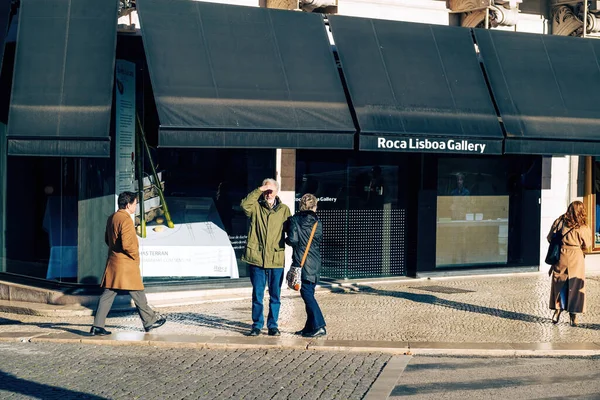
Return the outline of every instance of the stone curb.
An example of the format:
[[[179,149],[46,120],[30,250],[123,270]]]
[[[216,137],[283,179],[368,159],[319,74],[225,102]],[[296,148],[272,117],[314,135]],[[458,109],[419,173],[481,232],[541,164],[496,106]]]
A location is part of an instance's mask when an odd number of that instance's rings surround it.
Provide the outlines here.
[[[463,356],[497,356],[501,357],[530,356],[600,356],[600,342],[596,343],[466,343],[367,341],[280,338],[266,337],[180,335],[161,335],[138,332],[118,332],[108,336],[91,336],[69,332],[57,333],[8,332],[0,334],[0,342],[30,342],[75,343],[118,346],[147,346],[177,348],[230,349],[274,349],[355,352],[378,352],[397,355],[440,355]]]

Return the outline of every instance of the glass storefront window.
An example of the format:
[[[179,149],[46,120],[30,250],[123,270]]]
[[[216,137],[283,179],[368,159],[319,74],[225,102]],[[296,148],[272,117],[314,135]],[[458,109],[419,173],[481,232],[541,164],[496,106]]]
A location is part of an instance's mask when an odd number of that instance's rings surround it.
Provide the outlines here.
[[[393,276],[407,275],[406,246],[406,222],[407,218],[406,199],[409,194],[404,176],[408,170],[407,157],[399,157],[389,154],[360,153],[340,151],[333,153],[327,153],[320,151],[297,151],[296,184],[296,202],[306,193],[314,193],[319,200],[317,213],[323,224],[322,260],[323,264],[322,277],[336,279]]]
[[[160,149],[153,155],[155,164],[159,166],[166,202],[174,225],[174,229],[167,228],[158,197],[154,196],[146,200],[147,237],[140,239],[141,263],[142,275],[145,282],[182,281],[210,278],[232,278],[247,277],[247,266],[241,259],[245,249],[247,239],[248,219],[239,204],[248,193],[261,185],[263,179],[274,177],[275,150],[193,149]]]
[[[56,157],[8,157],[7,176],[6,249],[6,272],[40,278],[71,282],[77,282],[78,211],[77,202],[79,165],[77,159]]]
[[[145,238],[140,237],[141,269],[143,280],[148,283],[196,280],[210,278],[235,278],[247,276],[247,266],[241,261],[247,238],[248,219],[240,208],[240,202],[249,192],[260,186],[263,179],[274,176],[275,150],[160,149],[153,155],[164,189],[165,199],[175,226],[171,230],[167,226],[159,198],[150,183],[152,177],[147,174],[148,190],[144,190],[147,229]],[[60,157],[8,157],[7,179],[6,248],[6,272],[31,277],[74,283],[99,284],[106,260],[104,232],[107,217],[115,211],[115,174],[114,159],[91,159]]]
[[[507,257],[509,208],[509,197],[506,187],[506,178],[502,160],[462,159],[440,159],[438,165],[437,225],[436,234],[436,267],[466,266],[480,264],[507,264]]]

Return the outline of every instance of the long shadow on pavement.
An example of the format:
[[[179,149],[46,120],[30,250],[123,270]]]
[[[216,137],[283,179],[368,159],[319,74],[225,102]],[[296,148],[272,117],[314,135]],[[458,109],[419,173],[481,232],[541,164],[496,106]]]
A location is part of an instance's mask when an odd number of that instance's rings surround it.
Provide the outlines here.
[[[83,336],[90,336],[89,331],[89,326],[83,330],[70,328],[71,327],[82,326],[79,324],[57,323],[38,323],[24,322],[16,320],[0,317],[0,325],[11,325],[30,326],[34,326],[39,328],[52,329],[69,332],[75,334]]]
[[[185,325],[196,326],[231,331],[239,333],[246,333],[251,327],[249,324],[214,316],[196,313],[172,313],[167,315],[169,321]]]
[[[231,320],[220,317],[198,313],[184,312],[177,312],[173,313],[162,313],[167,319],[167,323],[174,323],[184,325],[209,328],[235,332],[243,334],[247,333],[252,326],[249,324]],[[126,330],[136,330],[138,329],[128,325],[114,325],[114,324],[109,327]],[[134,312],[118,312],[121,317],[138,315]],[[116,313],[111,313],[111,316],[115,316]]]
[[[364,294],[382,296],[389,296],[403,299],[419,303],[429,304],[469,312],[483,314],[506,319],[535,323],[549,323],[551,318],[537,316],[511,311],[461,302],[443,299],[433,295],[396,291],[389,291],[377,289],[367,286],[361,286],[358,291],[342,292],[338,292],[341,294]],[[600,325],[596,324],[582,324],[577,327],[586,329],[599,330]]]
[[[547,376],[543,375],[535,376],[516,377],[493,379],[487,379],[459,382],[440,382],[412,385],[397,385],[389,396],[407,397],[413,395],[417,395],[421,396],[428,395],[445,394],[454,391],[485,390],[494,389],[504,389],[508,387],[518,387],[535,385],[554,384],[561,383],[570,384],[574,383],[573,377],[567,374],[562,376]],[[577,375],[577,381],[587,381],[591,382],[600,378],[600,373],[594,373],[585,376]],[[405,373],[410,372],[410,366],[406,369]]]
[[[0,371],[0,390],[8,392],[17,393],[28,396],[32,398],[47,399],[53,398],[70,399],[106,400],[109,400],[107,398],[95,395],[48,385],[35,382],[19,378],[7,373]]]

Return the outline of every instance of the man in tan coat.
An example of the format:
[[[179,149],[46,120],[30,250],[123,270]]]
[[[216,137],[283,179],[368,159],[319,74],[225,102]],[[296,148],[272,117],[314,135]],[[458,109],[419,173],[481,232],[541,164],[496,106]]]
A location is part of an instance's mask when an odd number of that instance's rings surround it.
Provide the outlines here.
[[[146,332],[161,326],[166,322],[166,318],[161,316],[150,308],[147,302],[139,266],[140,265],[139,246],[134,224],[131,215],[135,213],[137,205],[137,193],[127,191],[120,194],[117,201],[119,210],[108,218],[105,233],[105,241],[108,246],[108,257],[105,272],[100,286],[105,289],[100,298],[95,315],[94,323],[89,332],[93,335],[107,335],[112,334],[104,328],[106,318],[117,294],[121,291],[128,292],[135,304]]]

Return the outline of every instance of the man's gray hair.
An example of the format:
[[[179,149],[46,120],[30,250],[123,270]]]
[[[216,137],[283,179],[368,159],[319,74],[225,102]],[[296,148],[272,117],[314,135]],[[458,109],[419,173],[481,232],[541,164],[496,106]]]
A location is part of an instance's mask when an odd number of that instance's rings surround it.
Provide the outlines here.
[[[263,186],[269,183],[273,184],[276,188],[277,192],[279,192],[280,186],[278,182],[275,179],[269,178],[265,179],[264,179],[262,183]]]

